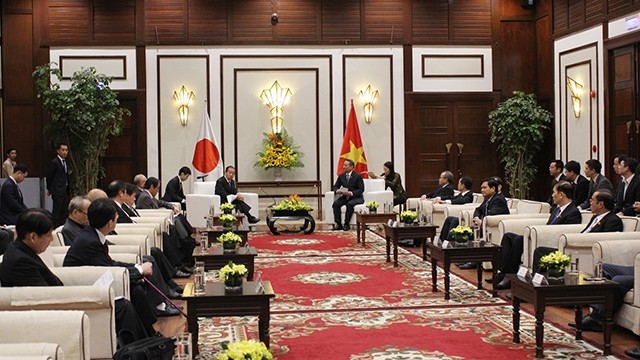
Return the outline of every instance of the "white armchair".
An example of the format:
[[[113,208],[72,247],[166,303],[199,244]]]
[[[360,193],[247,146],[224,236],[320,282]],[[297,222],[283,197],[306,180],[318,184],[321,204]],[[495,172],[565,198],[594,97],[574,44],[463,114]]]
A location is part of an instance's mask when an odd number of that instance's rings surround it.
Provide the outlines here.
[[[215,182],[194,182],[193,187],[193,193],[186,195],[187,218],[193,227],[198,228],[206,228],[206,218],[210,213],[210,209],[213,205],[215,215],[220,213],[220,197],[215,194]]]
[[[366,203],[370,201],[377,201],[381,206],[385,203],[393,204],[393,192],[390,190],[385,190],[385,183],[384,179],[363,179],[364,183],[364,194],[363,192],[364,203],[357,205],[354,209],[354,213],[366,211]],[[323,202],[324,216],[325,223],[330,224],[334,223],[333,209],[332,206],[335,199],[335,194],[332,190],[325,193]],[[357,217],[353,216],[350,223],[355,225]],[[346,207],[342,206],[342,213],[346,212]]]
[[[0,311],[0,355],[19,360],[23,356],[46,356],[51,359],[90,359],[90,327],[88,315],[83,311],[65,310],[67,311],[40,310],[36,311]]]

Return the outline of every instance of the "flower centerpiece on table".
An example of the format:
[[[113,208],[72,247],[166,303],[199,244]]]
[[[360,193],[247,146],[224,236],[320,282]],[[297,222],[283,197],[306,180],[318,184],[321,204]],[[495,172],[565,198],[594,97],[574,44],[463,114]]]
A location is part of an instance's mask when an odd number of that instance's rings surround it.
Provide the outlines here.
[[[231,203],[227,202],[220,205],[220,209],[223,213],[224,214],[231,214],[234,209],[235,209],[235,205]]]
[[[313,207],[303,202],[300,196],[296,194],[291,194],[287,199],[280,202],[279,204],[269,207],[270,210],[275,211],[290,211],[294,212],[299,211],[303,211],[307,212],[313,210]]]
[[[241,287],[243,282],[243,278],[248,275],[248,270],[245,265],[241,264],[235,264],[230,260],[229,263],[220,269],[218,275],[218,279],[225,284],[225,287],[230,288],[234,288]]]
[[[565,270],[569,266],[571,262],[571,258],[559,251],[554,252],[544,256],[540,260],[540,266],[546,268],[548,277],[557,278],[564,276]]]
[[[294,144],[293,140],[283,127],[281,134],[270,134],[264,133],[265,138],[263,142],[264,149],[260,152],[257,153],[258,159],[253,166],[259,166],[266,170],[270,168],[283,168],[289,170],[295,167],[302,167],[305,165],[300,161],[303,154],[299,151],[299,147]]]
[[[449,233],[449,237],[454,239],[456,243],[464,243],[468,242],[468,241],[473,234],[473,230],[471,227],[463,225],[459,225],[452,229],[451,229]]]
[[[369,210],[370,213],[374,213],[377,212],[377,207],[378,209],[379,205],[377,201],[369,201],[366,205],[366,206]]]
[[[221,343],[223,351],[217,354],[217,360],[244,360],[248,359],[253,360],[270,360],[274,358],[264,343],[253,340],[243,340],[241,341],[231,343],[226,341]]]
[[[232,232],[227,232],[220,235],[217,239],[217,241],[221,243],[223,245],[223,249],[227,250],[234,249],[236,248],[237,244],[242,243],[243,239],[238,235]]]
[[[400,214],[400,218],[403,223],[408,224],[412,224],[415,220],[417,218],[417,214],[416,212],[411,210],[406,210],[408,211],[402,211]]]
[[[237,220],[237,219],[234,215],[228,214],[224,214],[220,216],[220,220],[222,223],[223,228],[228,229],[230,229],[232,226]]]

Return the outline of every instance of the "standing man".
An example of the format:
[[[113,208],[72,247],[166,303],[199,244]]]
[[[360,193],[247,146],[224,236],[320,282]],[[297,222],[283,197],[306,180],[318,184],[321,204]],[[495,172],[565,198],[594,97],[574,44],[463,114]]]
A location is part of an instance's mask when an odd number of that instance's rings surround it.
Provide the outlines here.
[[[24,202],[22,193],[18,186],[26,177],[28,174],[28,170],[26,166],[18,163],[15,167],[12,175],[4,183],[0,189],[0,222],[4,225],[15,225],[18,215],[22,212],[27,209],[27,207]]]
[[[67,214],[67,197],[69,193],[69,169],[66,159],[69,152],[69,148],[67,144],[63,143],[59,143],[56,148],[57,156],[52,159],[47,168],[46,183],[48,195],[52,196],[53,206],[53,210],[54,228],[64,224]]]
[[[617,167],[617,173],[621,176],[622,180],[616,193],[615,200],[615,205],[612,211],[620,215],[633,216],[637,216],[634,206],[635,201],[640,201],[640,182],[639,178],[635,176],[636,169],[638,165],[638,161],[632,157],[623,155],[619,157],[619,163]]]
[[[185,167],[180,168],[178,176],[173,178],[167,183],[164,195],[162,199],[168,202],[177,202],[181,204],[182,210],[186,210],[186,197],[183,191],[183,183],[191,176],[191,171],[189,167],[183,166]]]
[[[601,174],[602,164],[598,160],[594,159],[590,159],[585,162],[585,174],[589,180],[589,196],[582,204],[578,204],[578,210],[588,210],[590,207],[590,199],[594,192],[598,190],[604,189],[612,191],[613,187],[610,181],[606,177]]]
[[[259,222],[259,218],[253,216],[249,212],[251,208],[248,204],[245,203],[242,194],[238,193],[236,183],[234,179],[236,171],[235,166],[226,166],[224,175],[216,180],[215,193],[216,195],[220,196],[220,203],[223,204],[229,202],[235,205],[237,209],[247,217],[249,223],[252,224]]]
[[[17,151],[15,148],[8,148],[6,152],[7,156],[7,158],[3,164],[3,177],[7,178],[13,174],[13,169],[16,165]]]
[[[347,231],[351,228],[349,224],[353,214],[355,205],[364,203],[363,195],[364,189],[364,183],[360,174],[354,171],[355,163],[350,159],[345,159],[343,166],[344,171],[337,179],[332,189],[336,193],[336,198],[332,204],[335,224],[333,230],[343,230]],[[341,207],[346,206],[345,220],[343,227],[341,220]]]
[[[549,168],[549,173],[552,177],[551,184],[551,194],[547,201],[551,207],[551,211],[553,211],[556,205],[553,200],[553,190],[556,184],[561,181],[568,181],[566,176],[563,174],[564,164],[562,160],[557,159],[550,162]]]

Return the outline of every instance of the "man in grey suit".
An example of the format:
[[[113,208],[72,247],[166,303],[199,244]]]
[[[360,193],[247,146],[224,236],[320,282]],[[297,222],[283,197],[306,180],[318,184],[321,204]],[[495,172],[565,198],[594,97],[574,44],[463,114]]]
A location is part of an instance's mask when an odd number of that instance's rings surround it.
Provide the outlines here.
[[[585,166],[584,171],[585,175],[589,180],[589,196],[583,203],[578,205],[578,210],[586,210],[590,209],[590,200],[592,196],[595,191],[604,189],[607,190],[612,191],[613,187],[611,182],[607,178],[601,174],[602,164],[598,160],[594,159],[590,159],[585,162]]]

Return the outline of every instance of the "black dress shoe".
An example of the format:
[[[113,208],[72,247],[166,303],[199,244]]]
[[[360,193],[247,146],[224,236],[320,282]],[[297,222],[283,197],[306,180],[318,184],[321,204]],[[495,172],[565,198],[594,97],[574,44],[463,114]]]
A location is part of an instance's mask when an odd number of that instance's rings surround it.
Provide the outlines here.
[[[601,320],[596,319],[588,314],[583,320],[581,326],[581,330],[586,331],[602,332],[603,330],[603,325]],[[571,327],[576,328],[576,324],[574,323],[567,324]]]
[[[345,224],[343,227],[344,232],[345,231],[349,231],[350,230],[350,226],[349,224]]]
[[[499,283],[505,278],[505,274],[504,274],[500,272],[496,275],[496,282]],[[493,283],[493,277],[487,277],[489,278],[485,278],[485,282],[489,283]]]
[[[254,224],[260,221],[260,219],[256,217],[252,216],[250,216],[249,218],[248,216],[248,221],[250,224]]]
[[[180,299],[182,298],[182,294],[173,289],[169,289],[168,292],[167,297],[171,299]]]
[[[334,224],[332,228],[332,230],[336,231],[339,230],[343,230],[343,229],[342,225],[338,224]]]
[[[175,316],[180,314],[180,310],[170,306],[168,306],[164,309],[166,310],[160,310],[156,309],[156,314],[158,317]]]
[[[180,294],[182,294],[184,292],[184,288],[181,286],[177,286],[173,288],[174,291]]]
[[[506,295],[507,299],[512,300],[513,298],[512,293],[509,293]]]
[[[184,265],[180,267],[179,270],[185,273],[187,273],[192,274],[194,271],[194,267],[191,267]]]
[[[495,289],[500,290],[510,289],[511,287],[510,280],[508,279],[504,279],[498,283],[495,287]]]
[[[634,348],[626,349],[625,354],[631,358],[636,359],[640,359],[640,347],[636,347]]]
[[[192,275],[181,270],[177,270],[173,277],[178,278],[188,278]]]
[[[474,262],[468,262],[464,264],[459,266],[460,269],[476,269],[478,265],[478,263]]]

